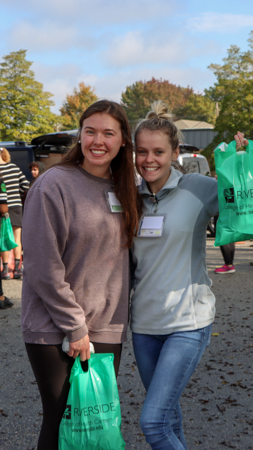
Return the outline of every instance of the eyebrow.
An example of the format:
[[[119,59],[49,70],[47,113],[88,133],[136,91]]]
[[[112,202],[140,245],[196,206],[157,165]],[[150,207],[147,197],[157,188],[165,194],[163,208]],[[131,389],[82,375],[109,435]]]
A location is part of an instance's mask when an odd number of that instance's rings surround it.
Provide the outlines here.
[[[116,132],[114,129],[105,129],[102,131],[111,131]],[[86,126],[84,129],[88,128],[94,130],[95,128],[90,126]]]
[[[154,151],[159,150],[165,150],[165,147],[157,147],[153,149]],[[147,148],[142,146],[136,146],[136,149],[140,149],[147,150]]]

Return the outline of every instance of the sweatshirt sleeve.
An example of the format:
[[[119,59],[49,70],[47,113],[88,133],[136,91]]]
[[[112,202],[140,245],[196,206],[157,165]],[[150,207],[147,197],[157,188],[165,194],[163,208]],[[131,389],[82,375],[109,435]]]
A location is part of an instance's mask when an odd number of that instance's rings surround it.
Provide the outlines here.
[[[66,217],[64,206],[64,202],[61,196],[60,191],[53,194],[48,192],[41,188],[34,186],[28,193],[25,205],[24,211],[22,231],[22,241],[24,252],[24,275],[32,288],[43,302],[49,314],[56,326],[66,334],[70,342],[78,340],[85,336],[88,332],[85,320],[84,312],[80,305],[76,302],[74,292],[72,291],[69,283],[65,281],[65,267],[62,259],[68,238],[68,221]]]

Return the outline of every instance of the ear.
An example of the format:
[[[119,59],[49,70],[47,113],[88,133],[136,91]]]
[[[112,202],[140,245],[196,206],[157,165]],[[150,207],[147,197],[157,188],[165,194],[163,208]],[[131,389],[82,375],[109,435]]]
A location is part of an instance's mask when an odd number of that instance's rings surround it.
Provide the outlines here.
[[[173,150],[172,160],[175,161],[177,160],[180,152],[179,145],[174,152]]]

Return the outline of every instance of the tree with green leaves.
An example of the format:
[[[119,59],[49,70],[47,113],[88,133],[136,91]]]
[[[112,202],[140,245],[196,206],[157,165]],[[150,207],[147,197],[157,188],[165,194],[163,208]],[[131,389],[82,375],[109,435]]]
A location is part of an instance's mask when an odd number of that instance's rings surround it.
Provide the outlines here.
[[[186,103],[182,106],[180,106],[174,109],[174,115],[179,119],[183,119],[201,121],[207,122],[214,125],[216,118],[216,109],[215,102],[205,95],[192,93],[188,98]]]
[[[249,45],[249,50],[244,52],[238,47],[233,45],[228,49],[227,56],[223,60],[223,65],[211,64],[209,67],[215,74],[217,81],[214,85],[205,91],[206,95],[214,102],[218,102],[219,108],[219,114],[216,120],[215,127],[217,134],[211,144],[205,149],[204,153],[208,158],[213,169],[214,167],[213,150],[221,141],[229,142],[233,139],[238,130],[244,132],[247,138],[253,139],[253,31],[251,31],[248,41]]]
[[[82,81],[79,85],[79,89],[75,88],[72,95],[67,95],[65,101],[60,109],[61,115],[61,121],[63,129],[68,130],[79,128],[79,120],[83,112],[93,103],[98,100],[97,96],[94,89],[87,85],[86,86]]]
[[[137,120],[144,117],[150,109],[150,105],[157,100],[162,100],[168,105],[171,110],[172,114],[174,114],[174,110],[185,105],[188,99],[193,92],[193,89],[189,87],[185,88],[172,84],[168,80],[156,79],[154,77],[148,81],[139,81],[127,87],[125,91],[121,95],[121,103],[125,110],[130,123],[134,125]]]
[[[238,130],[243,131],[249,138],[253,138],[253,31],[251,31],[249,41],[249,51],[242,52],[239,47],[233,45],[229,48],[227,57],[223,59],[224,65],[212,64],[209,67],[214,73],[217,78],[217,81],[214,86],[205,91],[211,100],[219,103],[219,116],[217,117],[215,129],[218,133],[216,140],[223,138],[224,134],[227,142],[233,139]]]
[[[55,104],[50,99],[52,94],[43,91],[43,85],[35,80],[34,72],[30,68],[33,63],[26,60],[26,50],[20,50],[3,57],[3,61],[0,64],[0,140],[5,141],[22,140],[29,141],[36,136],[56,131],[57,116],[51,112],[50,107]]]

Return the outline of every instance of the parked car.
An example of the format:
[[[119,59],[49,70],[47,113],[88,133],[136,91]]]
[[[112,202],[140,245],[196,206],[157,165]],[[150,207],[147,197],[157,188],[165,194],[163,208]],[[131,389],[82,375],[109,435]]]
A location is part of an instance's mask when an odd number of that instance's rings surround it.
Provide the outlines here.
[[[194,173],[194,172],[202,174],[202,175],[211,176],[210,168],[207,160],[204,156],[200,154],[199,148],[183,143],[179,144],[180,152],[178,159],[179,164],[184,168],[185,173]],[[214,220],[212,217],[208,224],[207,229],[211,237],[215,237],[215,231]]]
[[[184,143],[180,143],[179,147],[180,149],[180,153],[178,158],[178,162],[183,166],[185,173],[195,173],[193,172],[199,173],[203,175],[211,176],[210,168],[207,160],[204,156],[200,154],[200,150],[196,147]]]
[[[76,138],[77,130],[74,130],[69,132],[59,133],[60,132],[40,136],[32,140],[30,144],[22,141],[10,142],[0,142],[0,146],[5,148],[9,151],[11,158],[11,162],[15,163],[23,172],[28,180],[31,181],[32,179],[31,173],[28,166],[33,161],[42,161],[45,165],[46,169],[53,165],[58,163]]]
[[[27,143],[22,141],[11,142],[7,141],[9,142],[0,142],[0,147],[5,147],[8,151],[10,154],[11,158],[11,162],[12,162],[18,166],[22,171],[28,180],[31,181],[32,178],[31,173],[28,167],[31,162],[35,160],[34,154],[33,147]]]

